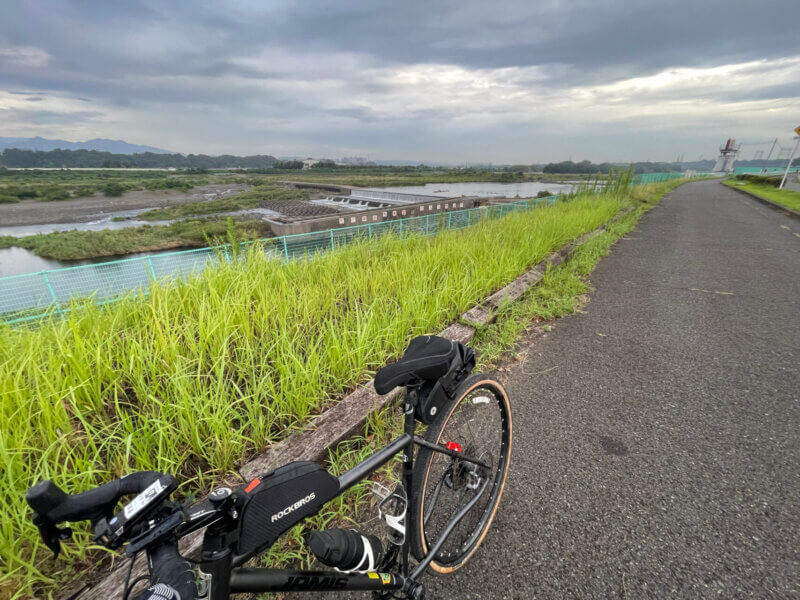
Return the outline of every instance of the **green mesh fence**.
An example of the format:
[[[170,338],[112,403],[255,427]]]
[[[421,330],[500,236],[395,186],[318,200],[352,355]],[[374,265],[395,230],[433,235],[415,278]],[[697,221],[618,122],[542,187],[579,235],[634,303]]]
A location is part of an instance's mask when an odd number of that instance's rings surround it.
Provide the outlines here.
[[[222,246],[156,254],[147,256],[4,277],[0,277],[0,322],[11,324],[30,322],[52,314],[65,315],[70,309],[72,299],[91,298],[99,304],[113,301],[132,291],[146,292],[152,280],[181,279],[224,261],[230,260],[230,246]],[[514,211],[531,209],[543,203],[555,203],[558,199],[557,195],[544,198],[539,198],[354,226],[260,240],[265,253],[288,260],[301,259],[322,251],[327,251],[359,239],[377,237],[390,233],[401,236],[420,235],[435,235],[441,230],[466,228],[483,219],[495,219]],[[684,176],[679,173],[656,173],[637,176],[635,183],[639,184],[663,181]]]
[[[780,174],[786,171],[785,165],[784,167],[735,167],[733,171],[733,175],[746,174]],[[792,166],[789,170],[789,172],[800,172],[800,166]]]
[[[680,172],[670,172],[666,173],[647,173],[639,175],[634,178],[634,184],[643,184],[656,183],[684,177],[684,173]]]

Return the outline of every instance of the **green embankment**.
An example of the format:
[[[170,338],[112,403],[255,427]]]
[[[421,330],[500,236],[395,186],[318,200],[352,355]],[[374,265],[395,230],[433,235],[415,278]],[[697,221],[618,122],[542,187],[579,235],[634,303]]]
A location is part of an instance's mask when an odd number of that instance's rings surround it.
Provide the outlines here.
[[[602,223],[646,190],[668,189],[664,183],[584,197],[427,238],[396,239],[388,237],[347,246],[309,261],[282,263],[253,250],[247,260],[204,272],[186,282],[153,287],[148,298],[130,298],[101,308],[90,304],[29,330],[0,329],[0,393],[3,424],[0,445],[4,482],[0,500],[6,516],[0,529],[1,596],[46,595],[53,584],[91,567],[85,561],[76,572],[73,561],[87,556],[88,528],[77,526],[76,541],[67,545],[66,558],[54,564],[38,539],[23,498],[25,489],[40,479],[50,478],[72,492],[137,469],[171,471],[183,481],[183,493],[202,492],[246,459],[305,424],[310,417],[368,376],[368,372],[401,352],[412,335],[435,331],[561,245]]]
[[[792,210],[800,212],[800,192],[788,189],[779,189],[772,185],[757,183],[747,183],[743,184],[739,181],[735,180],[726,180],[724,184],[735,188],[744,190]]]
[[[40,256],[60,260],[76,260],[187,247],[203,247],[209,245],[209,241],[225,236],[233,226],[240,237],[247,238],[260,238],[272,233],[267,225],[259,221],[238,221],[230,224],[224,218],[180,221],[169,225],[144,226],[113,230],[56,232],[17,238],[9,236],[0,236],[0,248],[14,246],[26,248]]]

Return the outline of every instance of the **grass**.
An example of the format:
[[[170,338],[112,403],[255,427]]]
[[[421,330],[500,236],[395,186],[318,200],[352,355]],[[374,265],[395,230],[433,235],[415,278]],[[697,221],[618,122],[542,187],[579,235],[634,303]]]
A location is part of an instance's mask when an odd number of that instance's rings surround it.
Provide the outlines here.
[[[143,171],[113,171],[97,169],[99,170],[73,171],[68,170],[54,171],[33,170],[23,171],[0,170],[0,197],[9,197],[17,200],[34,199],[41,201],[55,201],[88,196],[103,193],[107,196],[118,196],[128,191],[137,190],[161,190],[176,189],[185,191],[197,186],[208,184],[208,178],[178,173]]]
[[[60,578],[59,567],[45,559],[21,496],[38,479],[50,477],[71,490],[83,489],[135,469],[153,468],[173,472],[186,482],[184,489],[204,489],[215,479],[229,474],[242,460],[296,429],[328,403],[356,385],[372,369],[401,352],[410,336],[438,328],[552,250],[609,218],[626,202],[621,195],[600,195],[512,216],[435,237],[401,240],[388,237],[347,246],[309,261],[281,263],[252,250],[245,263],[209,270],[183,284],[155,286],[147,299],[132,298],[104,307],[88,306],[31,331],[5,329],[0,336],[0,389],[4,427],[0,435],[0,454],[5,482],[0,502],[8,517],[0,527],[0,551],[7,566],[6,582],[30,593],[33,585]],[[84,554],[85,528],[65,562]]]
[[[247,209],[257,207],[266,202],[278,200],[307,199],[310,193],[306,190],[286,189],[268,181],[256,180],[257,184],[254,189],[240,194],[236,196],[208,201],[187,203],[171,207],[152,210],[138,215],[136,219],[149,220],[163,220],[176,219],[191,216],[203,215]]]
[[[739,181],[735,180],[725,180],[724,184],[735,188],[744,190],[771,201],[792,210],[800,212],[800,192],[788,189],[778,189],[774,185],[759,183],[747,183],[743,184]]]
[[[390,237],[356,243],[308,261],[278,262],[253,249],[243,262],[208,270],[186,282],[155,285],[147,298],[133,297],[100,308],[89,301],[62,321],[55,318],[32,330],[0,329],[0,409],[5,426],[0,433],[0,456],[4,484],[0,502],[7,517],[0,526],[0,596],[47,595],[54,584],[77,573],[69,565],[78,559],[87,568],[87,528],[77,527],[77,543],[69,544],[66,558],[54,564],[42,548],[22,497],[28,486],[45,477],[74,492],[136,469],[152,468],[175,473],[183,482],[182,493],[206,490],[215,481],[229,476],[238,464],[307,423],[312,416],[369,376],[369,372],[400,353],[413,335],[435,331],[542,258],[547,253],[607,220],[644,188],[622,188],[531,211],[426,238],[397,239]]]
[[[227,235],[230,226],[225,219],[195,219],[164,225],[133,227],[115,230],[87,231],[68,231],[22,237],[0,236],[0,248],[16,246],[25,248],[40,256],[60,260],[77,260],[179,248],[202,247],[209,245],[209,240]],[[271,234],[271,230],[261,221],[237,221],[233,223],[239,236],[246,238],[260,238]]]

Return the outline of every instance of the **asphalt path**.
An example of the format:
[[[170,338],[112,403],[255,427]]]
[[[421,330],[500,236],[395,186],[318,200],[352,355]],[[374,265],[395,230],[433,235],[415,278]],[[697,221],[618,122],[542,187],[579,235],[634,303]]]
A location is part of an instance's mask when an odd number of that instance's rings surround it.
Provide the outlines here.
[[[514,443],[509,480],[494,527],[470,564],[451,576],[425,578],[428,598],[800,598],[800,423],[798,362],[800,358],[800,224],[714,181],[685,184],[664,198],[600,263],[590,279],[596,289],[582,312],[563,319],[526,349],[526,358],[508,373],[507,384],[514,410]]]

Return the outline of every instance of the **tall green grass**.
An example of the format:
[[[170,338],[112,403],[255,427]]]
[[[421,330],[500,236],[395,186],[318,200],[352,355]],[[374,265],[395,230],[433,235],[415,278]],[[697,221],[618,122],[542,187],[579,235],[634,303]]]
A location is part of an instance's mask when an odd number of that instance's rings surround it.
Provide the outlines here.
[[[0,595],[20,597],[47,591],[47,586],[65,575],[66,565],[84,556],[89,532],[78,526],[77,543],[67,545],[66,560],[54,564],[40,544],[23,497],[25,490],[39,479],[51,478],[72,493],[140,468],[172,472],[184,481],[184,493],[206,490],[213,480],[229,475],[240,463],[301,426],[391,357],[399,355],[413,335],[435,331],[558,247],[603,223],[630,201],[631,189],[622,186],[603,194],[589,195],[429,238],[400,239],[389,237],[356,243],[307,261],[279,262],[252,248],[246,260],[206,271],[188,281],[153,285],[148,298],[132,297],[100,308],[87,301],[81,310],[72,310],[64,321],[55,318],[32,330],[0,329],[0,455],[3,483],[0,502],[5,518],[0,523]]]

